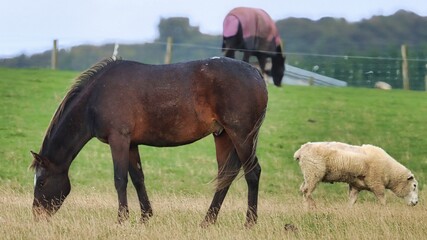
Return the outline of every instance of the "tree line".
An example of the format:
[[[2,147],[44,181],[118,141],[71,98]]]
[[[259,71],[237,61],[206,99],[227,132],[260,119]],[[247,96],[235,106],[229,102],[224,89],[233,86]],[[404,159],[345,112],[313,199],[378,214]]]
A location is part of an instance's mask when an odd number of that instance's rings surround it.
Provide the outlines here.
[[[356,22],[349,22],[344,19],[325,17],[316,21],[303,18],[289,18],[278,20],[276,24],[283,40],[287,57],[287,63],[310,71],[316,65],[319,73],[348,82],[350,86],[364,86],[378,80],[387,81],[395,87],[401,88],[401,59],[400,46],[405,43],[408,47],[408,56],[410,60],[409,73],[411,80],[411,89],[425,90],[424,78],[426,74],[427,52],[427,17],[422,17],[410,12],[401,10],[390,16],[376,16]],[[158,27],[159,37],[152,42],[139,44],[121,44],[118,53],[123,58],[153,64],[161,64],[164,60],[167,38],[172,36],[173,44],[172,62],[186,61],[221,55],[222,35],[202,34],[197,26],[191,26],[188,18],[175,17],[160,20]],[[86,45],[81,45],[66,49],[59,49],[58,60],[58,69],[82,71],[103,58],[111,56],[114,48],[114,43],[100,46]],[[22,55],[9,59],[0,59],[0,66],[7,67],[30,68],[41,68],[50,67],[51,50],[29,56]]]

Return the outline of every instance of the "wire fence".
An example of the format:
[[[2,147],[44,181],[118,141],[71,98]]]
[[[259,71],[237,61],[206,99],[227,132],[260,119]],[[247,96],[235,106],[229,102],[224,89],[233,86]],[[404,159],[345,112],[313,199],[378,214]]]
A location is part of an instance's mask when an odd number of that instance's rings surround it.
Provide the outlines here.
[[[393,88],[403,88],[403,75],[402,64],[404,60],[402,57],[373,56],[355,55],[341,55],[321,54],[297,52],[286,52],[286,63],[290,65],[322,75],[347,82],[348,86],[359,87],[374,87],[376,82],[386,82]],[[409,89],[414,90],[427,90],[427,58],[407,58],[408,63]],[[172,48],[174,52],[173,57],[174,53],[202,50],[209,52],[206,56],[211,56],[217,54],[222,54],[222,49],[216,46],[210,46],[194,44],[180,43],[175,43]],[[241,60],[242,54],[235,56]],[[174,59],[177,60],[191,60],[189,59]],[[250,61],[256,61],[253,57]],[[164,45],[167,43],[156,43]],[[237,51],[240,49],[232,49]]]
[[[404,60],[402,57],[373,56],[355,55],[340,55],[294,52],[285,52],[287,64],[322,75],[347,82],[348,86],[359,87],[374,87],[376,82],[385,82],[389,84],[394,88],[403,88],[403,79],[402,64]],[[199,52],[198,58],[223,55],[221,47],[215,46],[208,46],[199,44],[183,43],[173,43],[172,49],[172,62],[195,60],[186,57],[189,51],[194,52]],[[427,58],[407,58],[408,65],[409,87],[412,90],[427,90]],[[159,45],[166,49],[167,42],[157,42],[154,44]],[[237,54],[236,58],[241,59],[243,54]],[[251,62],[257,61],[253,56]],[[272,52],[262,51],[266,54]],[[231,49],[238,51],[241,49]]]
[[[300,52],[285,52],[286,58],[286,64],[332,78],[347,82],[347,86],[360,87],[374,87],[375,83],[380,81],[388,83],[394,88],[403,88],[403,83],[402,64],[404,59],[400,57],[390,56],[341,55],[308,53]],[[103,58],[112,56],[113,52],[118,56],[122,58],[152,64],[159,64],[164,63],[168,43],[157,41],[153,43],[135,44],[109,44],[101,46],[80,46],[68,48],[63,48],[59,45],[58,55],[57,60],[59,69],[80,70],[84,69]],[[215,45],[206,45],[202,43],[173,43],[170,47],[171,52],[169,57],[172,63],[176,62],[187,61],[223,55],[220,41]],[[409,89],[414,90],[427,90],[427,58],[419,57],[421,58],[408,58]],[[46,51],[48,57],[45,59],[40,56],[35,55],[27,58],[35,58],[40,65],[34,67],[51,67],[51,59],[50,55],[51,51]],[[241,59],[242,54],[237,54],[236,58]],[[0,66],[4,66],[4,61],[0,60]],[[256,58],[251,58],[251,62],[255,62]],[[24,57],[18,61],[24,62]],[[416,53],[416,48],[411,50]],[[85,56],[83,61],[82,59],[83,54]],[[22,64],[24,67],[29,65]]]
[[[363,87],[374,87],[376,82],[385,82],[389,84],[394,88],[403,88],[403,77],[402,66],[403,58],[386,57],[352,56],[344,55],[329,55],[315,54],[293,53],[287,53],[287,63],[293,66],[299,67],[323,75],[347,82],[348,86]],[[407,59],[408,64],[409,82],[409,88],[413,90],[426,90],[427,78],[427,59]]]

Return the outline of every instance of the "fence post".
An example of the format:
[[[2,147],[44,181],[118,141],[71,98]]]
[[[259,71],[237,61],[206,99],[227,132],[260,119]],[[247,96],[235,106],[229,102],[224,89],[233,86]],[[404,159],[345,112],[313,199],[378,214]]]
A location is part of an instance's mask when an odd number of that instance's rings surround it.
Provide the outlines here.
[[[403,89],[408,90],[409,90],[409,76],[408,69],[407,52],[407,48],[405,44],[404,44],[402,45],[401,45],[402,63],[402,69],[403,85]]]
[[[119,44],[117,43],[115,43],[114,50],[113,49],[112,59],[115,60],[117,59]]]
[[[172,37],[168,37],[167,40],[166,51],[164,63],[166,64],[170,64],[171,63],[172,53]]]
[[[424,66],[426,67],[425,78],[425,91],[427,91],[427,64]]]
[[[58,52],[57,47],[57,39],[54,39],[53,42],[53,47],[51,57],[51,69],[55,70],[57,67],[57,56]]]

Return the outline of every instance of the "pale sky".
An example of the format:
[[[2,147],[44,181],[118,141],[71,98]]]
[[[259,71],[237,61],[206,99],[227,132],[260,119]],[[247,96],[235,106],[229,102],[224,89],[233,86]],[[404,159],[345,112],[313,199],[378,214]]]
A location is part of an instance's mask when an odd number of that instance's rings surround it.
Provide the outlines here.
[[[59,48],[66,48],[80,44],[129,43],[141,43],[153,41],[158,35],[157,27],[161,18],[176,17],[189,17],[191,26],[199,26],[202,33],[221,35],[222,31],[222,21],[228,11],[235,7],[244,6],[261,8],[268,12],[274,20],[278,20],[290,17],[307,18],[314,20],[324,17],[344,18],[352,22],[358,21],[369,18],[374,15],[391,15],[401,9],[413,12],[421,16],[427,17],[427,0],[360,0],[354,1],[334,0],[210,0],[90,0],[0,0],[0,58],[17,55],[23,53],[30,54],[44,51],[51,48],[53,39],[58,39]]]

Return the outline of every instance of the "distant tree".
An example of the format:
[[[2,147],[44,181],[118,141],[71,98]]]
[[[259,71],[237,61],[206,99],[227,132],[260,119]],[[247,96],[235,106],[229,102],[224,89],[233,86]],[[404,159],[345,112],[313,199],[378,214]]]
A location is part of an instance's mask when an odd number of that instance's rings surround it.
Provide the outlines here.
[[[188,18],[182,17],[175,17],[171,18],[166,19],[162,18],[158,26],[160,36],[158,40],[161,41],[166,41],[168,37],[172,37],[175,43],[182,43],[187,42],[189,38],[193,38],[201,34],[198,27],[194,27],[190,26]]]

